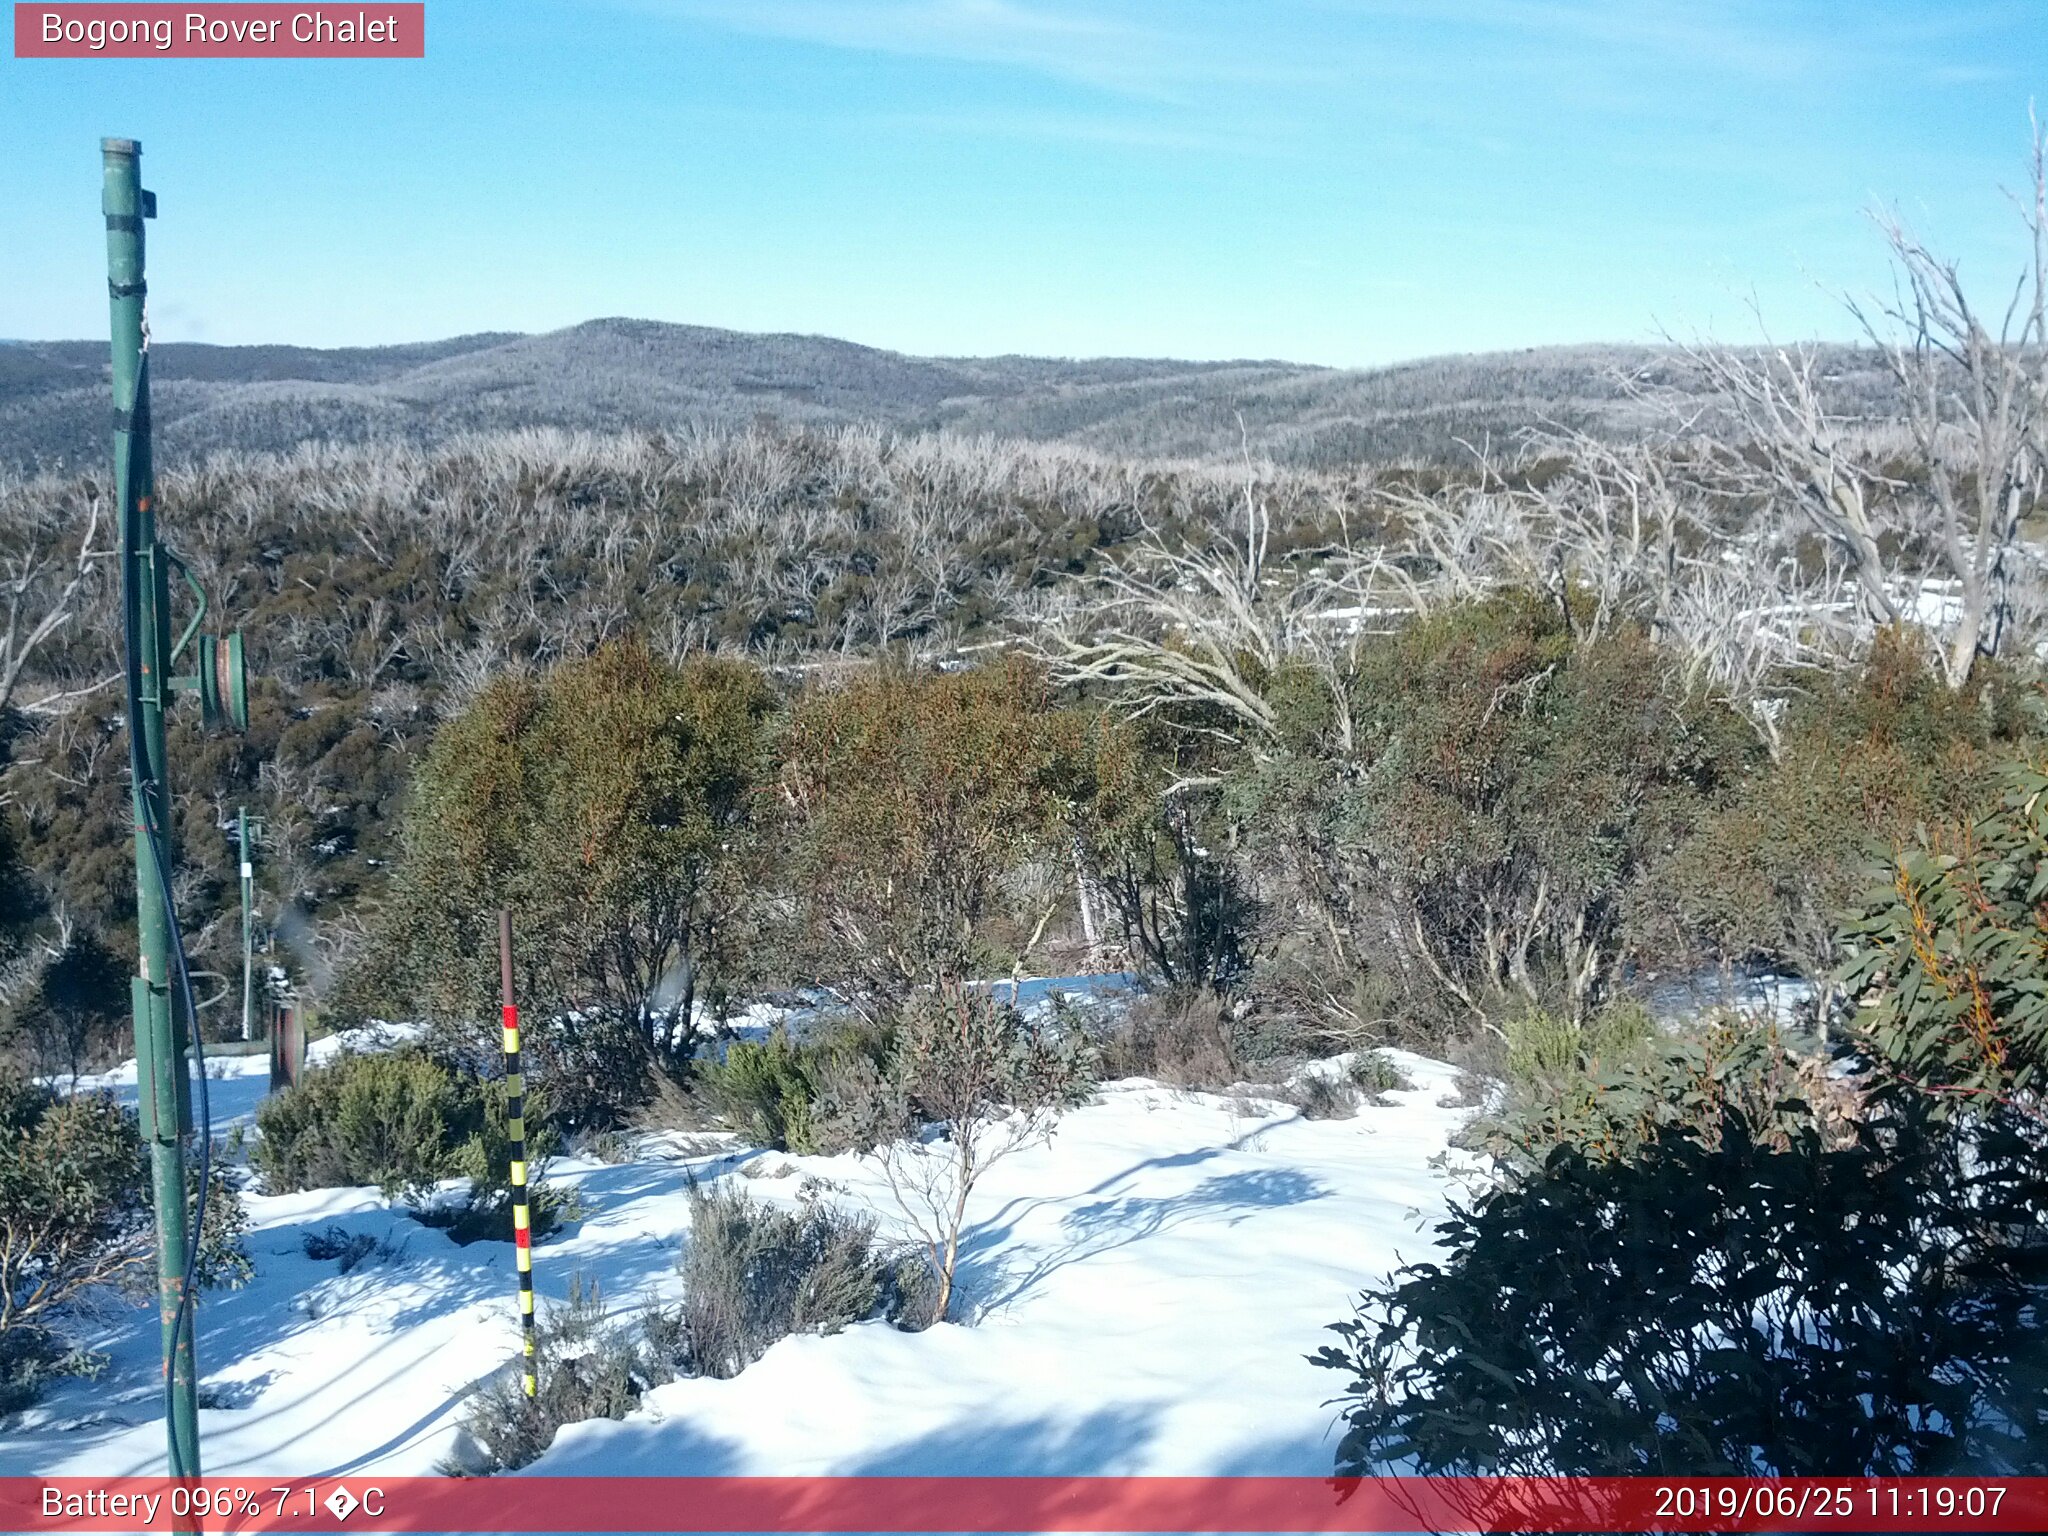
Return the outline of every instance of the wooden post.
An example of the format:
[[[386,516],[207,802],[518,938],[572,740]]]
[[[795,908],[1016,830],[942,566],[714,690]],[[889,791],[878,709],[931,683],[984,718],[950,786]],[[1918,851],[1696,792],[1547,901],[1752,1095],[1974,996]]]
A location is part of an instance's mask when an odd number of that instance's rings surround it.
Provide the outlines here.
[[[284,1088],[297,1087],[303,1082],[307,1046],[305,1021],[297,1004],[271,1003],[270,1008],[269,1048],[270,1090],[276,1092]]]

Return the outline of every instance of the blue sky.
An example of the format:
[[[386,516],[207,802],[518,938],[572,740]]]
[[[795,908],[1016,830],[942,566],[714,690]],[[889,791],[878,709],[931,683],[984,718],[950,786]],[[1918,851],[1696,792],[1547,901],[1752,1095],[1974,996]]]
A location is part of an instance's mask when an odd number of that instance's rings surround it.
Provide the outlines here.
[[[559,326],[612,313],[758,330],[820,332],[920,353],[1275,357],[1352,366],[1457,351],[1674,334],[1754,335],[1753,301],[1776,336],[1848,334],[1836,294],[1881,281],[1882,255],[1864,212],[1883,199],[1994,294],[2019,270],[2013,189],[2023,176],[2029,97],[2048,99],[2048,0],[510,0],[430,0],[425,61],[0,61],[0,337],[98,337],[106,327],[96,145],[102,134],[138,137],[163,214],[151,232],[152,327],[163,339],[354,344]]]

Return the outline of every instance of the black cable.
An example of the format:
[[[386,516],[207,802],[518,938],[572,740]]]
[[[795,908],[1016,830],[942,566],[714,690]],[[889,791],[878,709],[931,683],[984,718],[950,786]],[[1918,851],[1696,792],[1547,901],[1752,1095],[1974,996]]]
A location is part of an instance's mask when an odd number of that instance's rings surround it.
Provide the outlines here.
[[[139,685],[142,674],[141,637],[135,632],[133,603],[124,601],[125,692],[132,790],[138,835],[146,837],[157,874],[167,930],[199,1078],[199,1180],[188,1236],[187,1264],[168,1344],[173,1358],[182,1337],[196,1345],[192,1308],[211,1173],[210,1093],[206,1076],[200,1023],[168,874],[170,848],[154,816],[159,783],[144,771],[143,715]],[[168,1358],[164,1374],[167,1432],[173,1438],[177,1435],[175,1372]],[[124,575],[131,583],[136,572],[130,563],[137,552],[128,547],[128,527],[123,527]],[[197,1466],[197,1445],[185,1447],[184,1464]],[[132,458],[123,479],[132,487]],[[135,447],[131,434],[124,450],[131,456]],[[138,1059],[145,1043],[138,1038]]]
[[[198,1185],[188,1231],[187,1262],[170,1337],[170,1348],[174,1355],[182,1337],[189,1338],[197,1350],[193,1305],[211,1177],[211,1129],[210,1096],[199,1023],[186,953],[168,878],[168,849],[161,830],[154,821],[154,780],[140,779],[138,799],[145,812],[137,830],[148,839],[165,913],[167,932],[185,1014],[191,1026],[191,1042],[198,1079]],[[165,1375],[165,1401],[167,1429],[176,1436],[175,1373],[167,1359]],[[197,1464],[197,1446],[187,1446],[184,1464]]]
[[[190,1226],[187,1265],[172,1336],[174,1348],[181,1330],[193,1329],[192,1306],[200,1263],[203,1226],[210,1189],[211,1161],[210,1091],[206,1072],[200,1023],[189,968],[168,876],[168,849],[161,829],[154,824],[154,795],[143,799],[152,816],[147,826],[165,912],[167,930],[186,1016],[191,1028],[191,1046],[198,1083],[198,1184]]]

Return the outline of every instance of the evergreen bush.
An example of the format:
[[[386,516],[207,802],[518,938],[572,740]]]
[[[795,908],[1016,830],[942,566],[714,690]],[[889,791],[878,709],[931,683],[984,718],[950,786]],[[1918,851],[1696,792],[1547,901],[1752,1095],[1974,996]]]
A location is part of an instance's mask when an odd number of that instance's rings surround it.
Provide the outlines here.
[[[693,1373],[731,1377],[759,1358],[776,1340],[796,1332],[831,1333],[873,1314],[883,1298],[887,1264],[877,1250],[872,1219],[815,1199],[792,1211],[752,1200],[742,1190],[720,1187],[708,1192],[693,1183],[689,1191],[692,1230],[680,1264],[686,1290],[681,1313],[681,1345]]]
[[[514,1240],[508,1098],[504,1079],[480,1080],[415,1045],[386,1053],[345,1054],[309,1071],[300,1086],[268,1097],[257,1110],[259,1132],[251,1160],[273,1192],[374,1184],[389,1198],[415,1203],[414,1217],[423,1224],[444,1230],[458,1243]],[[528,1081],[523,1108],[530,1231],[537,1241],[582,1214],[573,1194],[547,1182],[546,1173],[558,1144],[549,1093]],[[467,1198],[443,1204],[425,1204],[424,1197],[444,1179],[469,1177]]]
[[[1035,861],[1071,858],[1074,802],[1082,790],[1089,716],[1055,705],[1043,670],[1017,657],[998,665],[924,675],[893,665],[864,670],[843,686],[813,688],[793,704],[778,781],[783,874],[800,919],[799,934],[815,979],[892,999],[941,980],[1007,972],[1028,947],[1036,913],[1020,897],[1019,873]]]
[[[273,1193],[339,1186],[376,1185],[389,1198],[422,1195],[439,1181],[461,1172],[461,1152],[478,1119],[480,1096],[450,1070],[419,1049],[407,1047],[388,1052],[342,1055],[307,1072],[301,1084],[266,1098],[256,1112],[260,1135],[251,1159]]]
[[[1843,941],[1850,955],[1841,980],[1862,1002],[1855,1030],[1872,1054],[1966,1119],[2009,1107],[2048,1125],[2048,877],[2048,762],[2006,767],[2002,799],[1989,811],[1962,824],[1928,829],[1897,847],[1882,886],[1870,894],[1847,927]]]
[[[99,1094],[60,1097],[13,1074],[0,1072],[0,1414],[25,1406],[55,1375],[91,1373],[95,1358],[73,1347],[66,1335],[81,1306],[94,1296],[124,1296],[139,1301],[154,1288],[153,1233],[148,1167],[134,1113]],[[240,1242],[247,1220],[241,1201],[216,1168],[197,1245],[196,1279],[201,1286],[238,1286],[250,1277],[251,1263]],[[188,1200],[197,1193],[197,1168],[188,1166]]]
[[[674,666],[633,638],[616,640],[542,674],[503,673],[441,727],[414,776],[391,892],[351,986],[359,1005],[431,1021],[451,1052],[486,1055],[497,1045],[496,912],[513,912],[529,1067],[550,1086],[563,1125],[611,1127],[649,1099],[652,1073],[684,1074],[695,1046],[698,1015],[720,1017],[732,982],[748,963],[746,898],[755,887],[739,870],[753,843],[750,809],[767,766],[767,718],[774,698],[762,672],[742,663],[702,657]]]
[[[721,1059],[698,1067],[698,1088],[715,1117],[756,1146],[797,1153],[830,1155],[847,1151],[867,1151],[907,1129],[906,1111],[883,1071],[893,1045],[888,1031],[853,1019],[823,1022],[801,1036],[782,1025],[760,1041],[734,1041]]]
[[[1620,998],[1579,1021],[1535,1006],[1505,1024],[1506,1066],[1511,1083],[1544,1092],[1577,1075],[1627,1061],[1648,1046],[1655,1028],[1646,1010],[1632,999]]]
[[[1635,938],[1628,921],[1672,849],[1719,803],[1758,748],[1732,713],[1688,690],[1644,630],[1624,623],[1596,635],[1580,634],[1552,593],[1508,591],[1434,610],[1386,636],[1367,636],[1346,663],[1348,749],[1317,737],[1227,769],[1227,797],[1247,847],[1300,895],[1319,921],[1293,926],[1296,946],[1324,952],[1320,969],[1369,973],[1371,994],[1395,993],[1403,1032],[1440,1041],[1476,1030],[1497,1040],[1507,1021],[1541,1010],[1581,1024],[1611,997]]]
[[[1654,886],[1635,906],[1630,921],[1638,946],[1681,960],[1696,956],[1735,963],[1760,962],[1794,971],[1814,984],[1826,1011],[1836,999],[1837,971],[1846,958],[1841,915],[1864,897],[1872,858],[1915,841],[1916,828],[1955,822],[1996,794],[2000,762],[2040,737],[2040,719],[2024,705],[2029,693],[2004,665],[1983,659],[1964,687],[1950,690],[1924,637],[1897,628],[1880,631],[1861,666],[1811,677],[1786,712],[1781,751],[1746,765],[1736,792],[1709,810],[1658,869]]]
[[[1714,1117],[1664,1118],[1628,1147],[1557,1141],[1538,1167],[1508,1180],[1437,1226],[1445,1257],[1403,1269],[1335,1330],[1344,1341],[1313,1358],[1349,1377],[1339,1472],[1367,1475],[1390,1463],[1461,1475],[1930,1475],[2031,1470],[2048,1458],[2048,1328],[2041,1309],[2048,1251],[2028,1237],[2047,1186],[2038,1144],[2008,1124],[1984,1125],[1967,1145],[1936,1123],[1923,1096],[1898,1088],[1872,1104],[1847,1140],[1831,1141],[1782,1100],[1765,1116],[1724,1097]],[[1697,1075],[1648,1073],[1639,1085],[1646,1094],[1700,1095]]]

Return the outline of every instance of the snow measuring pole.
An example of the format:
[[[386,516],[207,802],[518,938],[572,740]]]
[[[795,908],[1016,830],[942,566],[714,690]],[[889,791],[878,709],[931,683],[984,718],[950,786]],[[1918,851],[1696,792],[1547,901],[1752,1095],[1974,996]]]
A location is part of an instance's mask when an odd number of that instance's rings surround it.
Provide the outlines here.
[[[112,340],[113,464],[120,530],[127,714],[137,884],[138,972],[132,981],[141,1134],[149,1151],[159,1264],[159,1294],[171,1476],[188,1478],[200,1475],[191,1289],[198,1236],[188,1210],[184,1138],[193,1132],[191,1077],[186,1060],[194,1029],[191,988],[171,901],[172,829],[164,712],[174,688],[200,693],[205,722],[247,728],[247,702],[241,636],[198,636],[207,605],[197,582],[157,539],[150,431],[143,221],[156,215],[155,197],[140,187],[140,145],[131,140],[108,138],[101,144]],[[170,573],[174,568],[192,591],[196,610],[175,644],[171,641]],[[197,674],[174,678],[170,669],[198,637]]]
[[[238,808],[237,822],[243,979],[242,1019],[241,1038],[246,1042],[251,1041],[254,1036],[253,939],[253,836],[261,830],[261,821],[252,821],[245,805]]]
[[[532,1231],[528,1196],[521,1040],[515,994],[512,943],[512,917],[508,908],[498,912],[503,1049],[506,1078],[510,1183],[523,1347],[522,1390],[530,1403],[537,1396],[537,1370],[534,1301],[531,1259]]]

